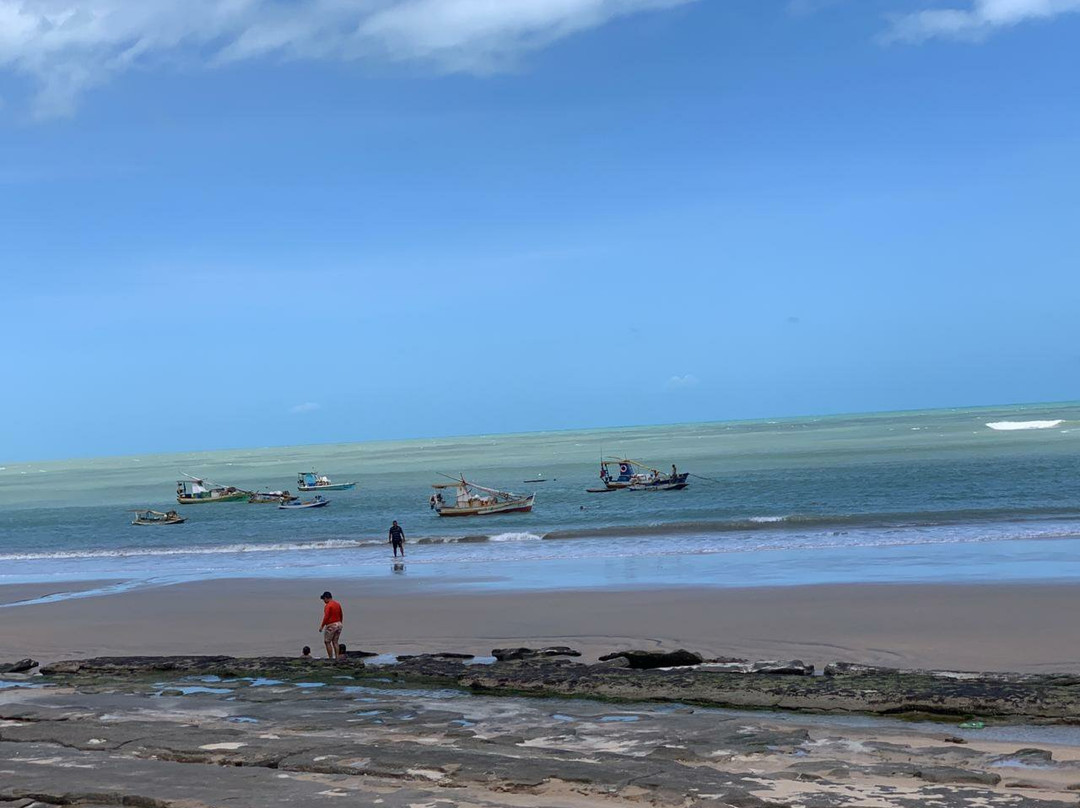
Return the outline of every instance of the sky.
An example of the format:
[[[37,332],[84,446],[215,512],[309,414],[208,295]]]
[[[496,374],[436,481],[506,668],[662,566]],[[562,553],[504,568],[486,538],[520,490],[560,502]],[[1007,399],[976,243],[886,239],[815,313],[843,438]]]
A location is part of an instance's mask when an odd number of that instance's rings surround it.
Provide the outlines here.
[[[0,393],[0,461],[1077,399],[1080,360],[1080,0],[0,0],[0,339],[6,347]]]

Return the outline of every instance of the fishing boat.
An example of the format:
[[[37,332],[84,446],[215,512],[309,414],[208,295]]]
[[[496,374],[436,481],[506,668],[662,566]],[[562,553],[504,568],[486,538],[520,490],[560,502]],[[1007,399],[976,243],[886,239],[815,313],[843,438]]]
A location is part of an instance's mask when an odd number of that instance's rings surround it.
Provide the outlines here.
[[[675,473],[668,474],[661,472],[655,472],[643,476],[628,487],[630,491],[651,491],[682,490],[688,486],[689,473]]]
[[[341,483],[333,483],[329,477],[325,475],[321,475],[317,472],[313,471],[311,472],[301,472],[298,476],[297,483],[300,491],[337,491],[350,490],[356,486],[357,482]]]
[[[195,504],[213,502],[227,502],[246,500],[250,492],[242,490],[232,486],[222,486],[185,474],[186,479],[177,481],[176,497],[179,504]]]
[[[673,464],[670,474],[650,467],[639,461],[622,458],[608,458],[600,461],[600,477],[604,487],[585,489],[589,493],[605,493],[616,490],[648,491],[681,490],[688,486],[689,473],[679,473]],[[617,467],[619,475],[613,475],[609,467]]]
[[[131,524],[136,525],[165,525],[180,524],[184,522],[185,518],[180,516],[176,511],[159,512],[154,510],[147,509],[133,511],[135,516]]]
[[[294,496],[288,491],[269,491],[267,492],[251,492],[247,500],[249,504],[277,504],[295,501],[298,497]]]
[[[330,500],[325,499],[320,495],[316,495],[311,501],[299,501],[281,502],[278,506],[279,509],[307,509],[323,507],[330,504]]]
[[[441,517],[487,515],[516,512],[530,512],[534,504],[535,494],[523,495],[492,489],[469,482],[462,475],[459,479],[451,478],[455,482],[434,484],[437,493],[432,504],[433,509]],[[445,503],[441,497],[444,490],[454,490],[454,500],[452,504]]]

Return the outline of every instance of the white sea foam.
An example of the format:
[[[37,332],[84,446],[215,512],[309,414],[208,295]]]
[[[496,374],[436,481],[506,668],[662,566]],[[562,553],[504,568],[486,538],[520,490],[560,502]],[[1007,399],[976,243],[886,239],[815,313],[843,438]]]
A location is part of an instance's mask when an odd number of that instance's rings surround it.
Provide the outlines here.
[[[784,516],[755,516],[749,518],[749,522],[760,523],[776,523],[785,521],[788,517]]]
[[[1008,431],[1055,428],[1063,423],[1063,419],[1056,420],[1005,421],[985,423],[988,428],[999,431]]]
[[[489,541],[496,542],[512,542],[541,540],[543,537],[527,532],[508,532],[490,537]]]
[[[234,544],[218,546],[201,546],[174,548],[128,548],[79,550],[48,552],[0,554],[0,561],[19,561],[57,559],[111,558],[125,558],[161,556],[217,555],[228,554],[346,549],[362,547],[382,547],[383,541],[333,540],[326,541],[255,544]]]

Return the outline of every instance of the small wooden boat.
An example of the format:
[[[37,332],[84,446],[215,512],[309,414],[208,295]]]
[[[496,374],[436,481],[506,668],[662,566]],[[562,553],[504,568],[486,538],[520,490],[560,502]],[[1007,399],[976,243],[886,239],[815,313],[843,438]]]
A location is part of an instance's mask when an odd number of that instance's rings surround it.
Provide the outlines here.
[[[249,504],[280,504],[294,501],[299,499],[288,491],[271,491],[267,492],[251,492],[247,500]]]
[[[438,492],[433,508],[440,517],[488,515],[517,512],[528,512],[532,510],[536,494],[523,495],[487,488],[467,481],[462,476],[453,483],[432,485]],[[444,503],[441,498],[441,491],[451,489],[455,491],[455,499],[452,505]]]
[[[283,502],[278,505],[278,509],[306,509],[323,507],[330,504],[330,500],[328,500],[318,495],[309,501],[299,501]]]
[[[356,486],[357,482],[341,483],[333,483],[329,477],[325,475],[320,475],[317,471],[299,473],[297,483],[300,491],[337,491],[350,490]]]
[[[185,518],[180,516],[176,511],[159,512],[154,510],[147,509],[133,511],[135,516],[131,524],[136,525],[165,525],[180,524],[185,522]]]
[[[659,474],[653,478],[646,477],[639,481],[637,481],[629,487],[629,491],[655,491],[678,490],[685,489],[688,485],[687,479],[690,474],[686,473],[677,474]]]
[[[185,474],[188,479],[178,481],[176,492],[177,502],[181,504],[198,504],[212,502],[228,502],[246,500],[250,493],[232,486],[222,486]]]

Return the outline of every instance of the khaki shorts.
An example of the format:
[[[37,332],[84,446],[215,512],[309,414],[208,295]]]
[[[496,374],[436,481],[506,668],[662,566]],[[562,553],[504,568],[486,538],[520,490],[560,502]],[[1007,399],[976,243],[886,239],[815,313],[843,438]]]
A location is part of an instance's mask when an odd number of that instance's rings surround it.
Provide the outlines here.
[[[326,625],[323,630],[324,643],[337,645],[342,631],[343,625],[341,622],[335,622]]]

